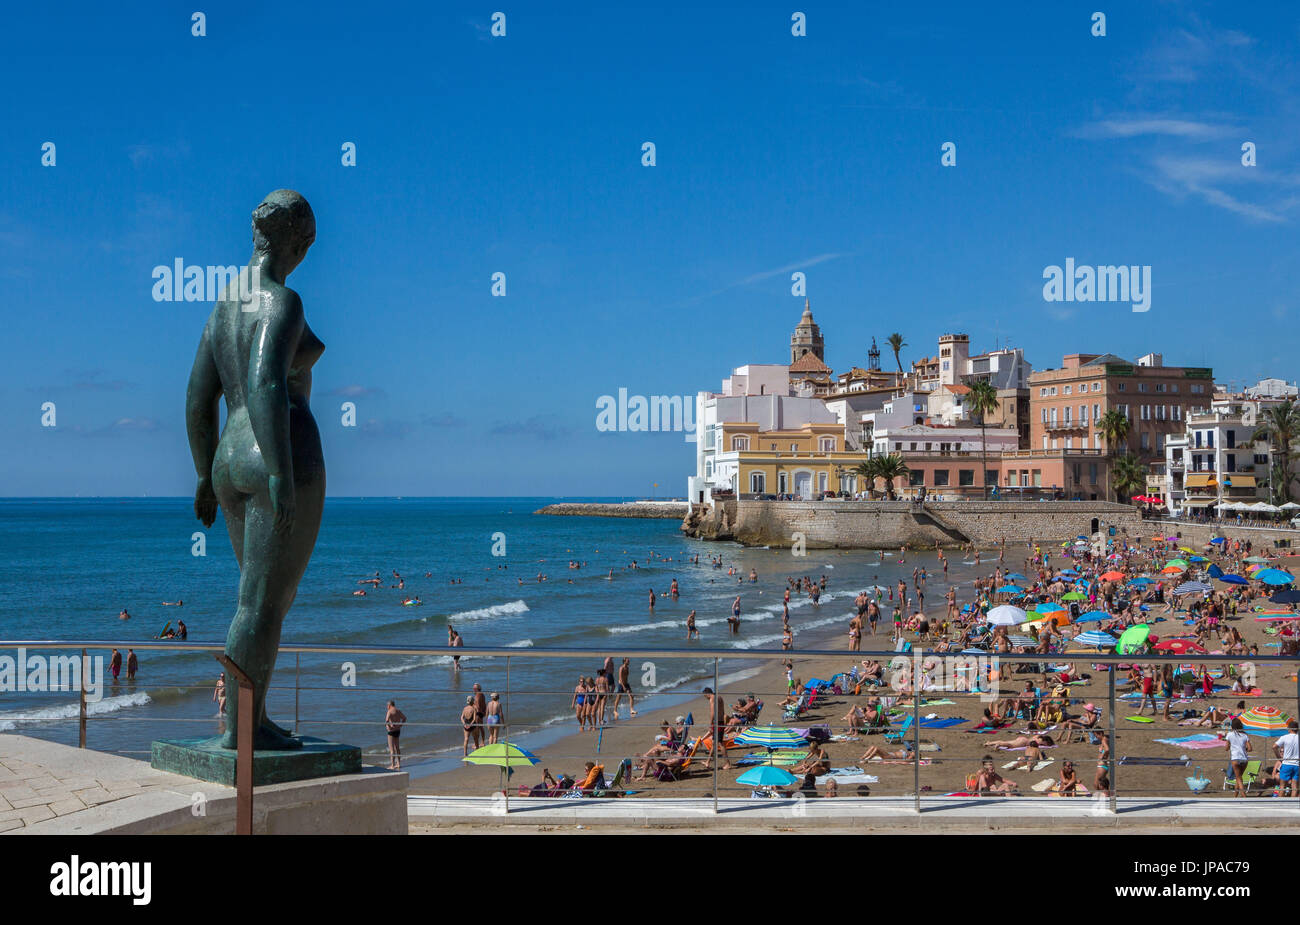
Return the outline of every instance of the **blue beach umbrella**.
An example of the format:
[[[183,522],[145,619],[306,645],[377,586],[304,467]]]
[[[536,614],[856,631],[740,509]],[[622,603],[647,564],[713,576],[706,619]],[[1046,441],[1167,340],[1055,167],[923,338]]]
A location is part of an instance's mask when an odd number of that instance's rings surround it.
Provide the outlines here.
[[[1254,579],[1270,585],[1288,585],[1295,582],[1295,578],[1289,573],[1283,570],[1275,568],[1266,568],[1261,570],[1254,575]]]
[[[1129,580],[1129,585],[1137,585],[1144,586],[1153,583],[1153,580],[1147,577],[1143,576]]]
[[[1248,585],[1248,580],[1241,576],[1233,574],[1222,574],[1216,577],[1220,582],[1236,585]]]
[[[1007,573],[1006,578],[1010,579],[1019,580],[1027,580],[1026,576],[1017,572]]]
[[[1075,624],[1080,624],[1096,622],[1100,622],[1108,618],[1109,615],[1103,611],[1091,611],[1080,616]]]
[[[996,593],[1021,593],[1025,590],[1014,584],[1009,584],[998,588]]]
[[[772,765],[758,765],[742,773],[737,779],[738,784],[756,787],[774,787],[787,786],[796,782],[798,778],[783,768]]]

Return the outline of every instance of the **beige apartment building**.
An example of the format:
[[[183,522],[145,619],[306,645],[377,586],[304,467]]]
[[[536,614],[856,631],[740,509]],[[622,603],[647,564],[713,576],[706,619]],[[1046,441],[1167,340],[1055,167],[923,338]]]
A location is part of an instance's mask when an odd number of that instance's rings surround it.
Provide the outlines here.
[[[1208,409],[1214,390],[1211,368],[1164,366],[1162,355],[1152,353],[1131,362],[1115,355],[1072,354],[1064,356],[1062,368],[1037,370],[1029,376],[1029,448],[1035,451],[1110,450],[1097,425],[1108,410],[1120,410],[1131,422],[1127,448],[1145,461],[1164,460],[1165,444],[1170,436],[1183,434],[1190,409]]]

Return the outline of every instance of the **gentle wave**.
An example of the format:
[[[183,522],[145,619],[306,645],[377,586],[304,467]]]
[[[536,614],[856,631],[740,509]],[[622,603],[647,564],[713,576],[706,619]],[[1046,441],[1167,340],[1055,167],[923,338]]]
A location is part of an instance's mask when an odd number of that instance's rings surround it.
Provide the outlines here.
[[[24,723],[37,723],[77,718],[80,714],[80,704],[75,702],[58,706],[29,710],[23,710],[0,713],[0,731],[9,731]],[[145,691],[137,693],[106,698],[96,702],[90,702],[86,704],[87,715],[91,716],[112,713],[124,709],[150,703],[152,698]]]
[[[524,613],[530,609],[524,600],[520,599],[513,601],[482,608],[464,611],[445,616],[445,621],[450,624]],[[429,618],[424,618],[424,622],[428,622]]]

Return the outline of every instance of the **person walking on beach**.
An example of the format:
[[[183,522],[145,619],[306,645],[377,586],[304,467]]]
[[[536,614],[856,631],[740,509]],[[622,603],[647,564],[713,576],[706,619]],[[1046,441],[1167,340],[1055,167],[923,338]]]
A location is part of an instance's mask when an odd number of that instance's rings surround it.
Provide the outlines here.
[[[469,755],[471,737],[474,741],[475,748],[479,747],[481,740],[481,729],[477,724],[477,713],[474,706],[474,696],[467,696],[465,704],[460,716],[464,737],[463,755]]]
[[[723,733],[727,725],[727,709],[721,698],[716,695],[711,687],[705,687],[702,692],[708,700],[710,731],[712,741],[709,754],[705,761],[704,771],[711,770],[713,762],[717,760],[719,749],[725,762],[721,770],[727,770],[731,768],[728,751],[723,740]]]
[[[472,688],[476,715],[476,721],[479,727],[479,733],[480,739],[483,735],[482,729],[487,711],[487,699],[479,683],[474,683]]]
[[[117,681],[122,667],[122,657],[120,651],[113,647],[110,662],[110,670],[114,680]]]
[[[1227,742],[1230,750],[1230,762],[1235,780],[1236,796],[1243,799],[1246,795],[1244,786],[1243,777],[1248,761],[1248,754],[1251,749],[1249,738],[1245,733],[1240,717],[1234,717],[1231,722],[1230,732],[1217,734],[1219,738]]]
[[[126,663],[127,677],[128,681],[133,681],[138,670],[138,658],[134,652],[134,650],[129,648]]]
[[[688,642],[693,636],[698,639],[700,636],[696,624],[696,611],[692,610],[688,615],[686,622],[687,635]]]
[[[629,703],[629,714],[632,718],[637,715],[635,708],[633,693],[630,684],[630,658],[625,656],[617,672],[617,691],[613,704],[613,719],[617,721],[620,701],[625,693]]]
[[[221,671],[215,685],[212,699],[218,703],[219,711],[219,715],[224,717],[225,713],[226,694],[225,687],[225,673]]]
[[[580,676],[576,685],[574,691],[571,701],[571,706],[575,712],[575,717],[580,725],[580,732],[585,731],[586,727],[586,723],[587,709],[585,699],[586,695],[585,680],[583,676]]]
[[[1287,722],[1288,732],[1279,738],[1274,745],[1275,755],[1282,760],[1279,770],[1279,779],[1284,795],[1296,796],[1300,794],[1300,726],[1294,718]]]
[[[399,740],[402,726],[407,720],[405,714],[396,707],[394,700],[390,700],[387,705],[385,719],[388,747],[390,758],[389,770],[400,770],[400,747]]]
[[[498,744],[500,732],[504,723],[504,716],[498,693],[493,692],[490,696],[487,706],[487,713],[485,719],[487,724],[488,744]]]

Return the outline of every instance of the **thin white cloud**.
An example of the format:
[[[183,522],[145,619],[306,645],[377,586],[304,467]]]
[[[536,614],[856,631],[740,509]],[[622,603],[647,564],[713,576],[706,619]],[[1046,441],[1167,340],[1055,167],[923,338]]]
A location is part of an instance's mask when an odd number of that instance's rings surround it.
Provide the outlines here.
[[[1190,120],[1170,118],[1146,118],[1121,120],[1115,119],[1091,123],[1079,131],[1078,136],[1088,138],[1130,138],[1153,135],[1171,136],[1194,140],[1210,140],[1240,134],[1241,130],[1234,127]]]

